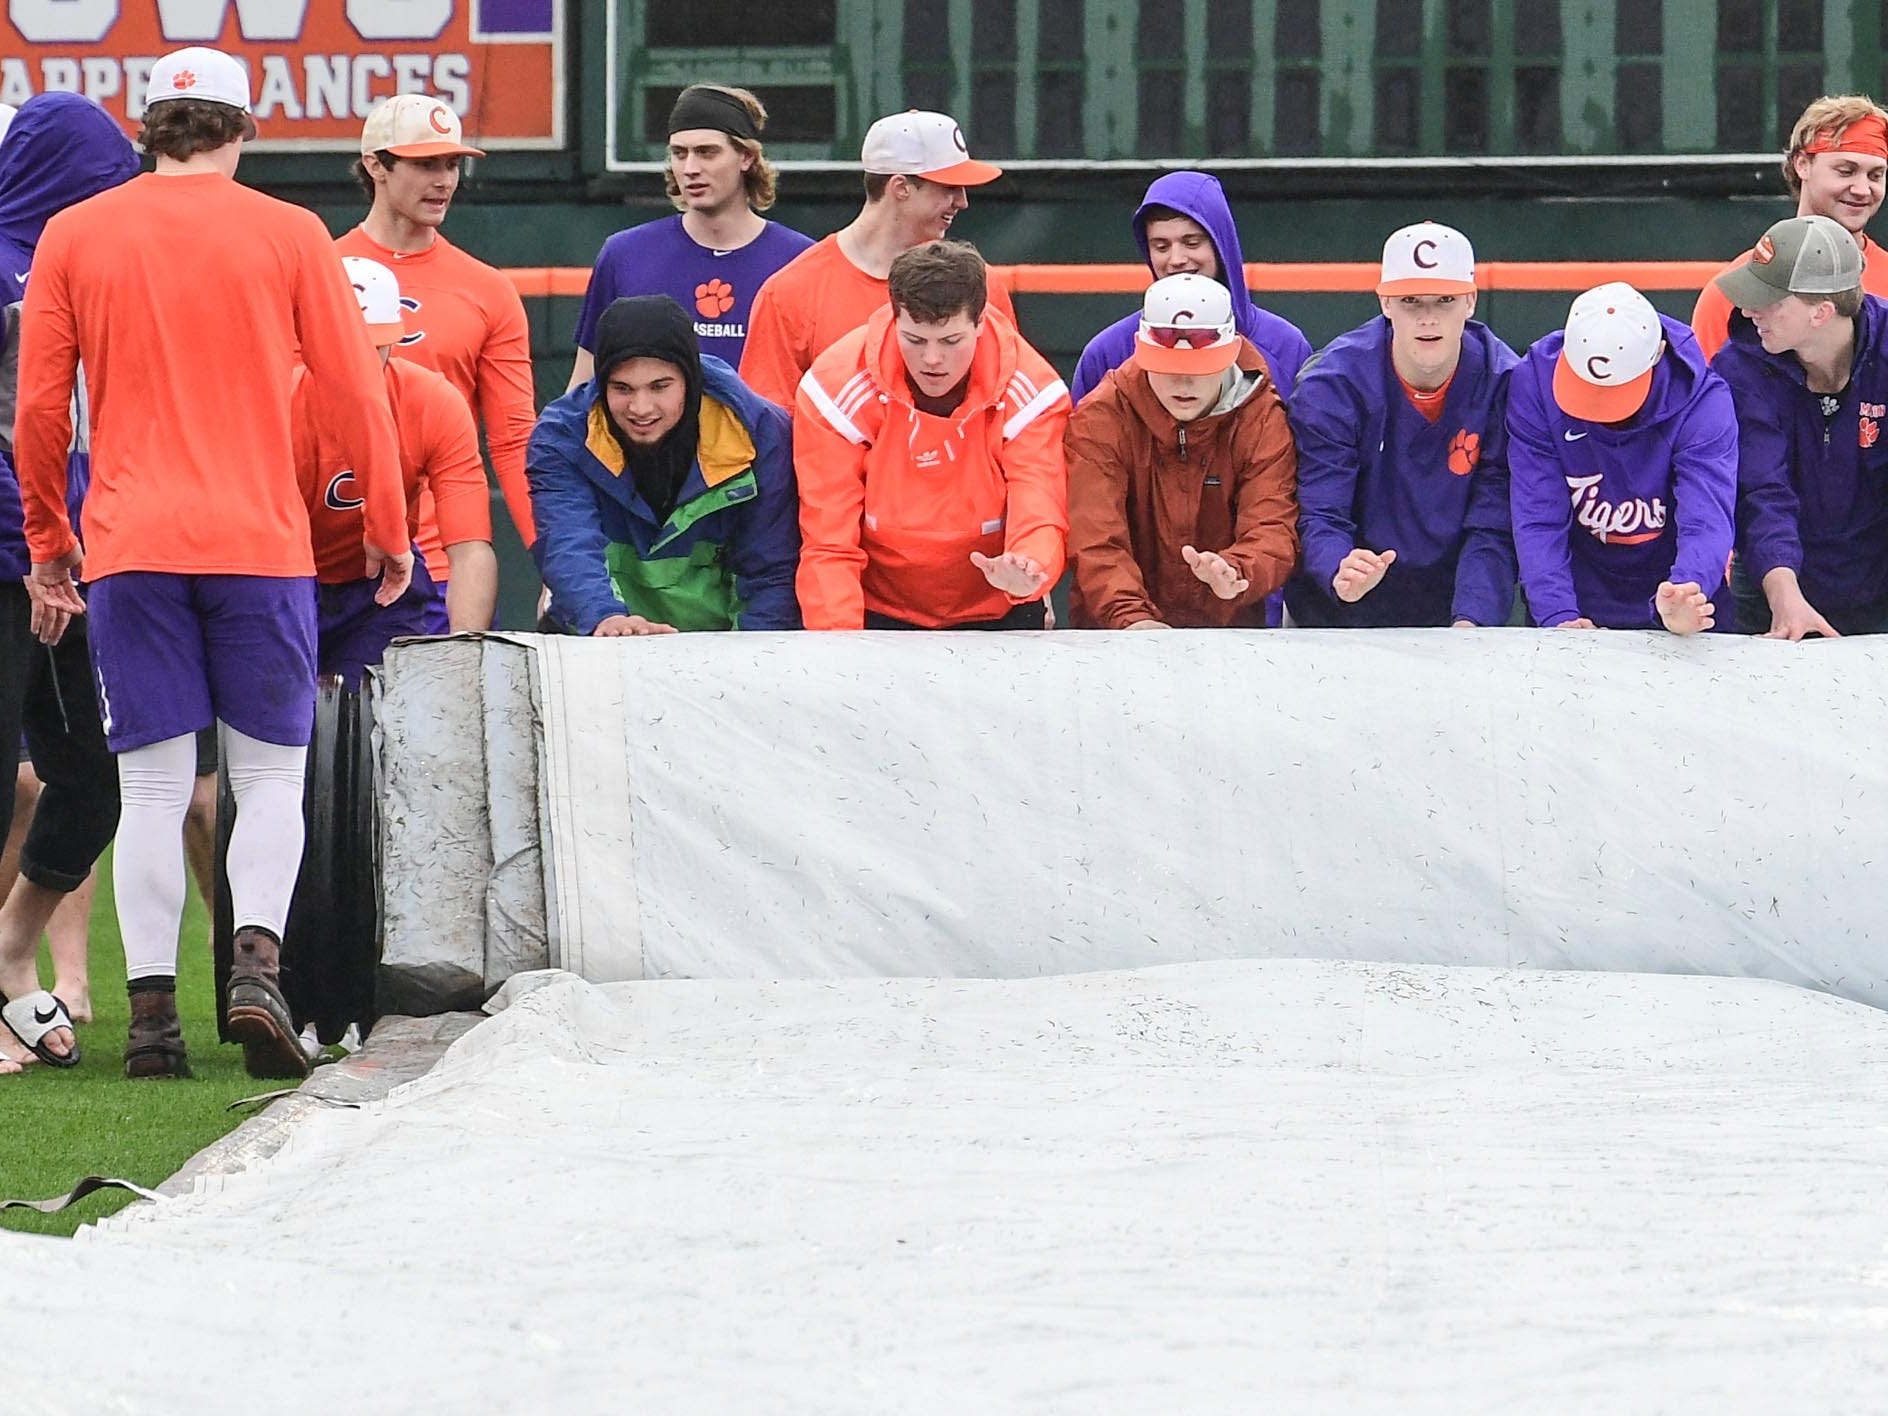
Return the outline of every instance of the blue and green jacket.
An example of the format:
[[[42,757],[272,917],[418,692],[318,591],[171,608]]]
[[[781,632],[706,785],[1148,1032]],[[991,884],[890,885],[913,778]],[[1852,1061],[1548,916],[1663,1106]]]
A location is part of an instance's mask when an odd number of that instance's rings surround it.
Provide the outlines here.
[[[633,614],[683,630],[787,630],[802,626],[794,585],[799,552],[798,501],[793,468],[790,420],[782,410],[749,391],[726,362],[703,355],[698,453],[668,519],[660,522],[639,493],[609,424],[593,378],[546,407],[531,436],[526,467],[538,536],[532,553],[551,596],[551,618],[586,636],[611,615]]]

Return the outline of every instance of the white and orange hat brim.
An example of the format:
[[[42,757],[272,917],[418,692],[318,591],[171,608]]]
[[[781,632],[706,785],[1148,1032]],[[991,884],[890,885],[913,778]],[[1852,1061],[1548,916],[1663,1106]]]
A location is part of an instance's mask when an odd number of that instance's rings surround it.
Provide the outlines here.
[[[968,158],[946,167],[914,174],[939,185],[968,187],[985,185],[1003,176],[1002,169],[992,164]]]
[[[1466,295],[1475,293],[1477,289],[1475,282],[1428,277],[1417,277],[1395,280],[1381,281],[1374,292],[1383,297],[1399,298],[1406,296],[1437,295]]]
[[[1148,338],[1144,331],[1136,331],[1135,360],[1144,371],[1185,375],[1208,375],[1222,373],[1237,361],[1242,340],[1236,331],[1205,347],[1176,346],[1168,347]]]
[[[1556,362],[1552,385],[1555,402],[1567,416],[1586,422],[1613,423],[1632,417],[1642,408],[1650,391],[1657,365],[1648,368],[1636,378],[1614,385],[1595,384],[1576,372],[1563,349]]]
[[[430,142],[406,143],[386,147],[382,150],[402,158],[423,158],[453,156],[481,157],[485,155],[484,151],[460,142],[444,141]]]

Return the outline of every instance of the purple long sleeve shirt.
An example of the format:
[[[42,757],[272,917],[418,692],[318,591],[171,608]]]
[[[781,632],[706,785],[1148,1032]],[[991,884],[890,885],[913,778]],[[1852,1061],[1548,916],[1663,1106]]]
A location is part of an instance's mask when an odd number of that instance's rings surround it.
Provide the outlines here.
[[[1730,338],[1712,361],[1735,395],[1740,425],[1737,522],[1739,554],[1755,583],[1780,566],[1793,570],[1809,603],[1823,613],[1869,608],[1888,600],[1888,438],[1882,435],[1888,419],[1888,303],[1869,295],[1856,322],[1857,341],[1849,384],[1826,417],[1820,395],[1810,392],[1801,363],[1794,354],[1765,353],[1752,324],[1733,313]]]
[[[1739,427],[1729,387],[1707,364],[1689,327],[1661,315],[1667,345],[1644,406],[1634,417],[1617,424],[1591,423],[1566,416],[1552,398],[1553,372],[1564,342],[1561,331],[1546,336],[1529,350],[1511,376],[1507,417],[1513,527],[1520,577],[1534,619],[1545,628],[1583,617],[1609,628],[1661,628],[1654,600],[1660,582],[1697,583],[1713,599],[1718,629],[1729,629],[1734,611],[1724,584],[1732,544]]]

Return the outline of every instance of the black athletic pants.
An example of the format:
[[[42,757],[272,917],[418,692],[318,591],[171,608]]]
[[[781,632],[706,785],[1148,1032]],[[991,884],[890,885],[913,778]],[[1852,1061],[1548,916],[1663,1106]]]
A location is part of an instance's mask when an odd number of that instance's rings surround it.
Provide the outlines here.
[[[999,619],[963,623],[947,627],[953,631],[1043,630],[1046,621],[1045,601],[1035,601],[1016,605]],[[865,614],[864,628],[874,630],[920,630],[928,627],[868,610]]]
[[[95,697],[84,615],[74,617],[57,646],[42,645],[30,630],[31,602],[25,587],[17,580],[0,581],[0,769],[0,841],[11,827],[21,739],[44,786],[20,858],[21,875],[43,887],[64,893],[78,888],[115,834],[120,810],[116,762],[108,749]]]

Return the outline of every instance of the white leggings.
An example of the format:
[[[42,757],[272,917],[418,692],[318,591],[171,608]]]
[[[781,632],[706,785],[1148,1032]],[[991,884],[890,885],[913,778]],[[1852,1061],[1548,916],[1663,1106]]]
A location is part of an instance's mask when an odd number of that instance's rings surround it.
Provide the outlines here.
[[[114,853],[114,886],[129,980],[176,973],[178,939],[187,885],[181,832],[194,785],[196,760],[193,736],[184,735],[118,755],[121,815]],[[222,724],[222,749],[237,807],[226,860],[236,928],[257,925],[281,938],[304,847],[302,803],[306,748],[265,743]]]

